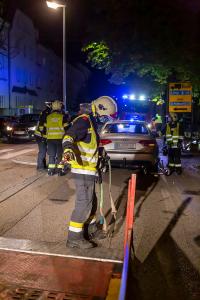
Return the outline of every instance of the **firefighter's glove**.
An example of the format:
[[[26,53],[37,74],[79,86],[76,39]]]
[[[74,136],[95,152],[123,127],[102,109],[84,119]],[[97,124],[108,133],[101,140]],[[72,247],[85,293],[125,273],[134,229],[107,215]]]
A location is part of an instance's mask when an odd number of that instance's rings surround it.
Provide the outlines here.
[[[75,156],[72,150],[71,149],[67,149],[67,151],[66,149],[63,155],[63,161],[65,164],[69,163],[74,160],[75,160]]]
[[[42,143],[46,143],[46,138],[42,137],[41,140]]]

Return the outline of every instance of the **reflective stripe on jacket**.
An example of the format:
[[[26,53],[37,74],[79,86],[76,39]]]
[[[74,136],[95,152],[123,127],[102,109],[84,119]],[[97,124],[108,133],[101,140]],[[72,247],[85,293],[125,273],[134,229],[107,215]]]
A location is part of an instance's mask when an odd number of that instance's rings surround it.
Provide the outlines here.
[[[53,112],[47,116],[46,122],[45,127],[46,125],[46,135],[48,140],[51,139],[62,139],[64,134],[63,116],[63,114],[58,112]]]
[[[42,134],[39,127],[39,122],[38,120],[35,131],[34,132],[35,137],[37,137],[41,138],[42,136]]]
[[[80,118],[86,117],[90,124],[90,128],[88,128],[88,132],[87,132],[90,136],[90,142],[79,141],[75,142],[71,136],[67,134],[65,135],[63,140],[63,144],[67,141],[72,143],[73,141],[73,151],[75,155],[76,159],[76,160],[70,162],[71,166],[71,172],[74,173],[90,175],[96,175],[96,170],[98,159],[98,147],[97,136],[90,118],[88,115],[82,115],[78,117],[72,122],[72,127],[74,122],[75,122]],[[64,152],[69,151],[66,148]]]
[[[181,140],[181,136],[179,134],[179,123],[177,123],[177,126],[173,128],[173,131],[169,124],[167,124],[166,133],[166,140],[167,144],[172,146],[173,148],[177,148],[178,146],[178,142],[180,138]]]

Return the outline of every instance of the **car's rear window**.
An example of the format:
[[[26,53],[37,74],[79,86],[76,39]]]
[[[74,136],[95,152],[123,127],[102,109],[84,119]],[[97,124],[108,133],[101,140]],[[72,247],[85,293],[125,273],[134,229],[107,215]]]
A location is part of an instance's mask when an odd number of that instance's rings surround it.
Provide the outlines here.
[[[119,123],[115,124],[107,124],[103,131],[103,133],[121,133],[138,134],[148,134],[148,130],[143,124],[127,123]]]

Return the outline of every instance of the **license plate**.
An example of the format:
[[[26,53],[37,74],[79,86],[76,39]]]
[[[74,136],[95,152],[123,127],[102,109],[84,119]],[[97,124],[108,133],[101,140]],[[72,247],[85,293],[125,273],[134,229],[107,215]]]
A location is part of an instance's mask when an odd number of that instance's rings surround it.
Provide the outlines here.
[[[14,131],[14,134],[18,135],[25,134],[25,131]]]
[[[116,143],[116,148],[119,149],[136,149],[136,144],[130,143],[131,144],[127,143],[118,143],[117,145]]]

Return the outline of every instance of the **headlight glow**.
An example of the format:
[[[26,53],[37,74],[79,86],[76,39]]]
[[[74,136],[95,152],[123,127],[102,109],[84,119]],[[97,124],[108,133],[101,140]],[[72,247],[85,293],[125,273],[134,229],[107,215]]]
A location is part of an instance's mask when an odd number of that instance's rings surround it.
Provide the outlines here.
[[[6,130],[9,131],[13,130],[13,128],[9,126],[8,127],[7,125]]]
[[[152,127],[151,123],[148,123],[147,126],[150,130]]]
[[[35,131],[36,127],[37,126],[32,126],[34,127],[30,127],[27,129],[34,131]]]
[[[122,124],[118,124],[120,125],[117,125],[119,129],[123,129],[124,127],[124,125]]]

